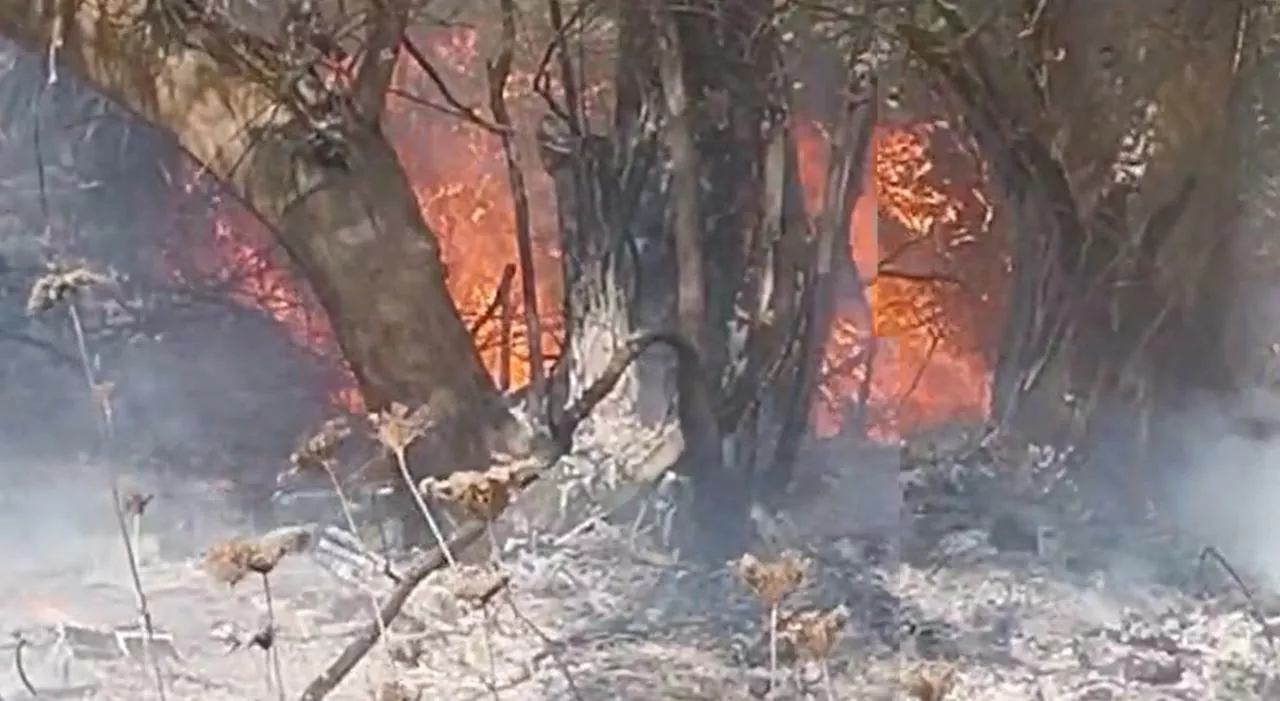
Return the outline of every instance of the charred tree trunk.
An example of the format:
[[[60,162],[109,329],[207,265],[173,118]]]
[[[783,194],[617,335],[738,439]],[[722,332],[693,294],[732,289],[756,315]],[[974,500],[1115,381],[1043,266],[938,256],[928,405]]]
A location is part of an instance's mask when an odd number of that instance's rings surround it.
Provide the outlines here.
[[[957,100],[1002,193],[1013,240],[1015,279],[993,391],[993,418],[1039,432],[1064,430],[1081,439],[1102,425],[1090,420],[1118,415],[1143,417],[1122,429],[1132,438],[1141,438],[1153,408],[1174,406],[1199,392],[1231,390],[1234,380],[1224,325],[1235,298],[1231,256],[1233,231],[1224,176],[1229,150],[1225,118],[1239,66],[1239,34],[1245,2],[1194,2],[1144,7],[1048,1],[1033,15],[1008,17],[979,27],[954,5],[935,3],[937,23],[929,31],[910,25],[899,28],[913,51]]]
[[[515,451],[516,426],[500,400],[448,295],[437,240],[425,224],[403,170],[380,127],[381,107],[391,65],[364,64],[351,91],[337,94],[289,63],[287,51],[210,13],[189,12],[185,5],[162,12],[144,0],[91,0],[69,3],[52,0],[5,0],[0,3],[0,33],[39,55],[55,50],[57,59],[105,95],[172,133],[187,152],[263,218],[310,283],[331,320],[339,344],[354,372],[371,410],[395,401],[432,404],[444,430],[431,448],[434,471],[477,466],[494,447]],[[400,37],[392,17],[385,17],[372,28],[370,56],[393,56]]]
[[[567,386],[567,401],[574,401],[604,369],[614,350],[632,334],[635,275],[634,262],[627,245],[630,224],[617,220],[608,208],[601,206],[614,190],[611,142],[597,136],[575,136],[545,127],[540,135],[543,163],[554,182],[560,221],[562,274],[565,281],[565,355],[560,362]],[[601,402],[596,420],[627,417],[635,412],[638,388],[635,368],[629,368],[607,398]]]
[[[671,236],[679,253],[679,324],[702,354],[703,378],[680,378],[678,384],[688,451],[684,464],[700,503],[694,512],[713,517],[716,523],[697,523],[699,539],[718,532],[721,547],[738,547],[748,507],[754,501],[768,501],[787,486],[802,438],[806,437],[822,349],[828,334],[836,257],[847,251],[848,223],[861,180],[874,119],[873,81],[865,65],[850,79],[823,212],[810,219],[805,212],[792,128],[790,84],[775,31],[768,29],[773,5],[754,1],[736,5],[733,14],[716,13],[714,3],[672,4],[654,2],[659,82],[664,101],[662,133],[671,172]]]

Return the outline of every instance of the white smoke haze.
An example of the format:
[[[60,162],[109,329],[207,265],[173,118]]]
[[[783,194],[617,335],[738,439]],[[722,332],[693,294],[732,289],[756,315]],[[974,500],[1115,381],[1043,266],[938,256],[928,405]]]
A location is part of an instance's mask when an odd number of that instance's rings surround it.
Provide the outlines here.
[[[1264,389],[1247,392],[1234,406],[1205,408],[1177,419],[1177,425],[1185,440],[1185,464],[1166,472],[1162,489],[1167,498],[1174,523],[1189,535],[1203,540],[1203,545],[1215,547],[1238,568],[1261,580],[1251,583],[1280,595],[1280,434],[1250,435],[1249,426],[1254,420],[1273,425],[1280,420],[1280,398]]]

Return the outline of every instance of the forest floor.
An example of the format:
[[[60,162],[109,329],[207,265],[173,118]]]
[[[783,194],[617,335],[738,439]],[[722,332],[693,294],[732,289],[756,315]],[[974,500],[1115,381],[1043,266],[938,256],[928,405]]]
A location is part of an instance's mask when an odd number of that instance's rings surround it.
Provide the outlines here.
[[[1081,493],[1064,478],[1060,456],[1037,454],[1009,466],[987,454],[931,457],[906,466],[871,459],[829,476],[805,508],[760,519],[772,547],[801,549],[812,561],[808,580],[784,605],[783,616],[799,608],[845,605],[851,615],[828,662],[834,698],[860,701],[905,698],[904,681],[954,672],[954,687],[946,699],[958,701],[1233,699],[1264,698],[1277,692],[1275,654],[1258,620],[1280,621],[1280,609],[1263,598],[1255,612],[1216,574],[1207,593],[1199,591],[1197,552],[1149,523],[1108,522],[1083,507]],[[437,573],[421,586],[388,636],[330,698],[340,701],[373,698],[384,683],[396,678],[428,699],[728,700],[762,698],[768,686],[767,617],[730,568],[688,563],[664,544],[658,527],[633,530],[630,523],[597,522],[593,527],[510,540],[499,558],[511,584],[482,611],[458,602],[448,573]],[[250,579],[231,589],[208,578],[194,549],[188,556],[150,554],[139,571],[156,623],[173,642],[152,651],[162,664],[169,700],[295,699],[370,619],[371,596],[384,594],[390,583],[335,576],[319,557],[288,557],[270,579],[284,689],[275,686],[263,651],[250,646],[232,650],[231,639],[246,640],[268,617],[261,585]],[[154,679],[140,656],[117,644],[111,632],[135,625],[135,596],[119,539],[104,527],[100,536],[77,535],[76,550],[55,561],[46,542],[5,538],[0,629],[15,634],[5,645],[13,656],[21,634],[23,668],[38,698],[156,699]],[[784,648],[773,698],[827,698],[819,664],[799,662]],[[0,693],[7,701],[32,697],[12,663],[0,672]],[[75,644],[54,645],[60,631]]]

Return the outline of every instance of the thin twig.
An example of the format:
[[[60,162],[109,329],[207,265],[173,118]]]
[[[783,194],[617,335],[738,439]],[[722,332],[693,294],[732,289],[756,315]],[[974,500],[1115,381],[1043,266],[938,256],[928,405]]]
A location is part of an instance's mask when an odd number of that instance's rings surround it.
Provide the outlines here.
[[[1259,624],[1262,633],[1272,648],[1274,655],[1278,649],[1273,634],[1272,626],[1268,622],[1262,612],[1254,596],[1236,570],[1215,546],[1206,546],[1200,553],[1198,567],[1202,580],[1206,564],[1209,559],[1215,560],[1224,570],[1240,589],[1245,598],[1248,605],[1248,613]]]
[[[584,698],[580,692],[573,677],[564,661],[558,653],[563,644],[553,639],[519,610],[515,602],[514,597],[509,588],[505,592],[508,605],[516,619],[527,627],[536,636],[541,640],[544,646],[545,656],[549,656],[554,662],[564,678],[572,697],[580,701]],[[544,655],[538,654],[531,663],[535,663]]]
[[[20,680],[26,690],[34,697],[39,695],[30,680],[25,670],[22,653],[25,647],[29,644],[25,637],[18,636],[15,647],[14,657],[16,670]]]
[[[347,496],[331,464],[326,462],[323,466],[339,499],[341,509],[348,527],[353,535],[358,535],[358,528]],[[375,620],[380,626],[380,643],[389,664],[393,664],[393,658],[387,640],[387,632],[378,614],[378,604],[376,595],[370,586],[362,585],[361,587],[368,596],[371,610]],[[389,574],[390,568],[390,561],[385,546],[383,555],[385,568]]]
[[[393,450],[396,459],[397,467],[407,489],[410,493],[417,507],[424,517],[446,561],[451,568],[457,568],[457,562],[449,544],[432,513],[415,484],[407,467],[407,461],[404,447]]]
[[[275,684],[279,701],[284,701],[286,697],[281,663],[277,645],[273,643],[267,647],[265,651],[275,677]],[[263,572],[261,575],[268,616],[267,626],[273,637],[276,626],[273,598],[270,585],[269,573]]]
[[[152,647],[155,631],[146,594],[140,577],[135,546],[130,535],[130,528],[121,503],[121,494],[118,486],[113,480],[111,492],[115,517],[125,549],[132,583],[135,595],[135,601],[143,632],[142,651],[145,663],[152,669],[159,701],[165,701],[167,697],[163,674],[158,660],[153,653]],[[135,514],[133,518],[141,519],[141,514]]]

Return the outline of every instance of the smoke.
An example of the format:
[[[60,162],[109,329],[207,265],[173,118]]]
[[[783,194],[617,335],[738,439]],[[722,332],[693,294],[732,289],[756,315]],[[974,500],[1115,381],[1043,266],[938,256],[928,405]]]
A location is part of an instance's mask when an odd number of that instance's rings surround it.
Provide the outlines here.
[[[269,483],[283,466],[295,437],[329,411],[325,365],[296,346],[267,314],[236,303],[211,283],[194,292],[173,279],[162,263],[169,246],[190,251],[210,226],[177,227],[175,211],[197,223],[211,221],[214,203],[187,193],[179,176],[184,157],[172,139],[109,104],[64,73],[50,85],[44,57],[25,55],[7,43],[0,48],[0,205],[0,446],[0,550],[9,562],[36,569],[124,567],[110,496],[111,476],[124,475],[158,495],[148,516],[166,537],[164,547],[191,552],[205,547],[214,532],[241,527],[243,509],[208,486],[215,478],[236,480],[242,485]],[[62,306],[32,318],[23,310],[29,288],[53,259],[84,263],[119,280],[109,289],[91,290],[81,304],[95,380],[111,383],[115,437],[106,451],[68,313]]]
[[[1227,404],[1204,405],[1170,420],[1181,438],[1183,458],[1173,469],[1163,471],[1163,490],[1176,526],[1186,535],[1197,540],[1203,546],[1214,546],[1238,567],[1259,578],[1266,587],[1280,592],[1280,433],[1274,431],[1280,424],[1280,398],[1262,390],[1251,391]]]

